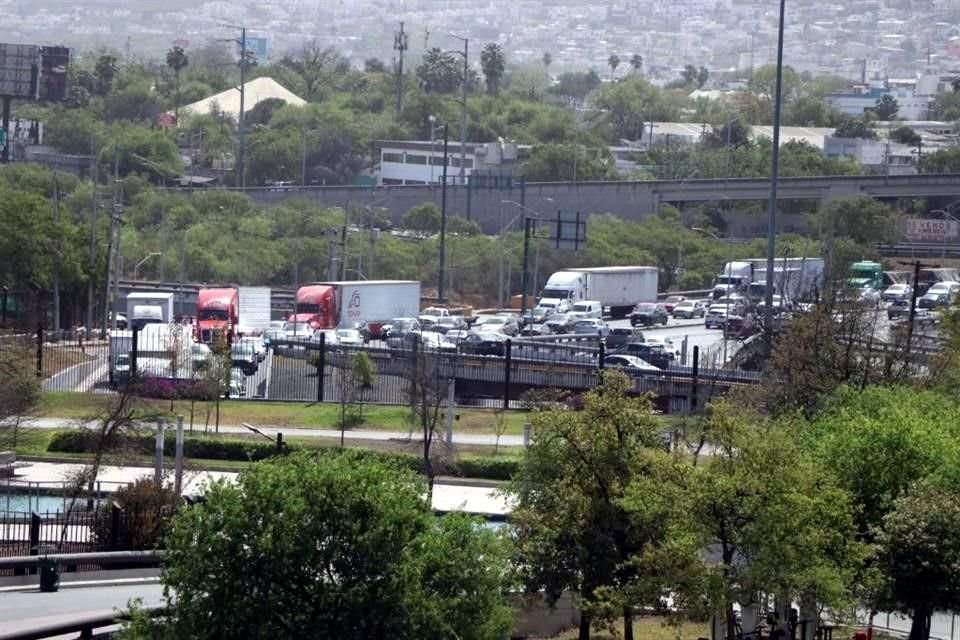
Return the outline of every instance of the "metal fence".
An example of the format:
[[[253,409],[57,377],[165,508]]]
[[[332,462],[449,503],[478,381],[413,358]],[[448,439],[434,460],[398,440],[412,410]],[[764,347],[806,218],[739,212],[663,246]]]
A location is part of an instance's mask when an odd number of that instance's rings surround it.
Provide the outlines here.
[[[179,398],[209,398],[213,388],[234,399],[337,402],[408,405],[412,389],[418,384],[446,390],[452,380],[457,403],[467,405],[515,407],[521,405],[527,392],[537,389],[558,389],[576,393],[590,389],[597,385],[605,356],[614,352],[595,336],[550,336],[481,343],[444,343],[438,348],[416,341],[389,344],[377,339],[361,346],[333,345],[314,339],[275,341],[269,349],[253,351],[253,343],[234,350],[228,370],[213,375],[209,369],[209,348],[193,343],[185,325],[177,339],[145,335],[113,335],[106,340],[86,340],[72,332],[53,335],[44,332],[7,336],[0,340],[0,348],[16,354],[42,378],[45,390],[110,393],[129,379],[137,380],[144,396]],[[695,366],[677,366],[678,359],[658,370],[626,370],[633,380],[636,392],[652,392],[671,403],[701,393],[703,389],[722,390],[732,385],[756,383],[757,373],[723,369],[716,349],[685,359]],[[212,388],[211,376],[221,380]]]

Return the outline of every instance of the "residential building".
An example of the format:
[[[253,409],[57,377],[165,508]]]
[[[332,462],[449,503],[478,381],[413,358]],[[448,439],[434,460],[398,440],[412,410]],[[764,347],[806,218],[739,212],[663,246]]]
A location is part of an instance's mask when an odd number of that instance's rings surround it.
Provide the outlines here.
[[[380,162],[377,185],[428,184],[442,183],[444,154],[442,141],[377,141],[380,151]],[[521,146],[511,143],[468,143],[464,146],[463,163],[465,181],[469,182],[470,175],[476,172],[484,172],[510,174],[517,165]],[[448,184],[460,183],[461,147],[459,141],[449,141],[447,147],[447,168]]]

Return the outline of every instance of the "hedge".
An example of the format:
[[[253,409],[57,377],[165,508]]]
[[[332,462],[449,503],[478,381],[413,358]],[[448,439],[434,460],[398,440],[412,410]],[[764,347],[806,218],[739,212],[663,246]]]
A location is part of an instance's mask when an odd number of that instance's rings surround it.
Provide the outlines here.
[[[274,456],[278,450],[271,443],[235,439],[186,436],[184,440],[184,455],[188,458],[234,461],[258,461]],[[518,459],[514,457],[496,456],[478,456],[456,460],[440,459],[434,462],[437,475],[503,481],[511,478],[518,468]],[[48,446],[48,452],[75,453],[92,453],[96,446],[96,434],[80,431],[63,431],[54,435]],[[353,454],[389,462],[398,466],[411,469],[418,473],[423,473],[423,462],[421,457],[414,454],[363,449],[349,449]],[[152,456],[155,450],[155,435],[117,437],[106,444],[109,451],[127,451],[133,454]],[[315,447],[317,455],[339,455],[343,450],[331,447]],[[172,457],[175,453],[175,440],[167,437],[164,442],[164,455]],[[290,450],[301,449],[299,445],[286,444]]]

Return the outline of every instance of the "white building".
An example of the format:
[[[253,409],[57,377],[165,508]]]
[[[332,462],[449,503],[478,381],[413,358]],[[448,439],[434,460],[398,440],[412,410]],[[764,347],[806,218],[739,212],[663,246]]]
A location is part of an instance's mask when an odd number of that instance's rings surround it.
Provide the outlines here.
[[[444,153],[442,141],[377,141],[380,151],[380,164],[377,179],[378,185],[427,184],[442,182]],[[511,143],[468,143],[463,148],[463,171],[465,180],[469,182],[470,175],[478,171],[484,172],[510,174],[516,166],[520,150],[518,145]],[[461,147],[459,142],[449,141],[447,147],[447,184],[460,183]]]

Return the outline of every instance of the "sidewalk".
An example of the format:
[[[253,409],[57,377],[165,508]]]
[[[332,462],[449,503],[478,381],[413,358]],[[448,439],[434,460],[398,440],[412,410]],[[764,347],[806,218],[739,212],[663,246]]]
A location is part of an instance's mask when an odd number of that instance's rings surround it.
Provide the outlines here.
[[[510,510],[509,503],[506,497],[488,483],[478,484],[465,484],[461,479],[447,483],[441,479],[435,484],[432,505],[437,511],[461,511],[488,516],[505,516]],[[83,468],[82,464],[35,461],[19,469],[13,479],[22,482],[65,482]],[[153,478],[154,470],[150,467],[120,466],[103,466],[97,476],[104,490],[110,491],[119,486],[129,484],[143,477]],[[184,495],[202,495],[207,485],[215,480],[235,481],[238,474],[234,472],[189,469],[184,472]],[[173,484],[172,461],[168,460],[166,484]]]
[[[265,425],[252,425],[268,436],[275,438],[278,433],[283,433],[285,438],[294,437],[303,437],[340,438],[342,433],[337,429],[292,427],[281,427]],[[344,433],[345,440],[406,441],[410,441],[409,432],[347,429]],[[59,418],[25,418],[21,426],[34,428],[53,429],[75,428],[81,425],[78,421]],[[453,444],[494,446],[498,442],[495,434],[472,434],[458,433],[454,426],[453,435]],[[524,446],[523,435],[502,435],[498,441],[501,446],[515,447]],[[222,434],[251,434],[249,430],[240,425],[227,425],[221,424],[218,432]],[[155,429],[155,423],[142,423],[138,425],[145,429]],[[442,442],[444,434],[442,427],[437,432],[436,437]],[[417,432],[413,432],[413,441],[418,442],[422,440]],[[166,430],[175,429],[176,424],[167,423]],[[194,427],[194,433],[203,432]],[[94,426],[92,422],[84,426]]]

